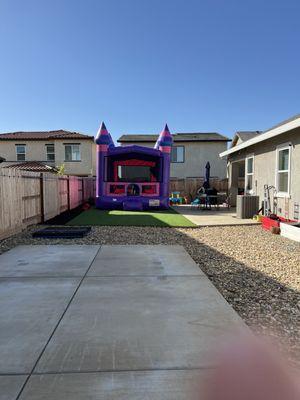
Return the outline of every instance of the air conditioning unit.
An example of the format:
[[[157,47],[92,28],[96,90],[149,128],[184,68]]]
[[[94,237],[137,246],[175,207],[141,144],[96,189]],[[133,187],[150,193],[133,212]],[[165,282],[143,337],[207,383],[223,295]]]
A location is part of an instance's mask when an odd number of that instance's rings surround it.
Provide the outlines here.
[[[237,195],[237,204],[236,208],[237,214],[236,213],[237,218],[244,219],[251,218],[256,214],[259,209],[259,196],[249,195]]]

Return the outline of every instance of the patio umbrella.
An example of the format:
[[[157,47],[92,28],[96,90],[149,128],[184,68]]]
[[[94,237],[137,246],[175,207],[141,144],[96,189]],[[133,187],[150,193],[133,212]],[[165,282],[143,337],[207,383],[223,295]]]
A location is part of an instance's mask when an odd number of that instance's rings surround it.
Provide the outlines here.
[[[205,181],[203,186],[206,188],[209,188],[210,186],[209,180],[210,178],[210,164],[211,163],[207,162],[205,168],[206,169],[205,176]]]

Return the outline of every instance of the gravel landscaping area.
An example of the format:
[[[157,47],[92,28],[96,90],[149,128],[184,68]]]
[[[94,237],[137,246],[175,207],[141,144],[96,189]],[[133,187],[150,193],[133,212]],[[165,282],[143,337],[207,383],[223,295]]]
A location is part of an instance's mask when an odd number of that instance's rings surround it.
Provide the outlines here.
[[[264,333],[271,332],[289,352],[291,359],[300,366],[300,244],[264,231],[258,226],[233,226],[231,227],[209,227],[196,229],[180,228],[126,227],[93,227],[91,233],[83,239],[62,240],[52,239],[32,239],[31,232],[34,228],[15,236],[0,242],[0,253],[10,249],[19,244],[94,244],[182,244],[211,280],[226,299],[245,321],[250,326],[256,331]]]

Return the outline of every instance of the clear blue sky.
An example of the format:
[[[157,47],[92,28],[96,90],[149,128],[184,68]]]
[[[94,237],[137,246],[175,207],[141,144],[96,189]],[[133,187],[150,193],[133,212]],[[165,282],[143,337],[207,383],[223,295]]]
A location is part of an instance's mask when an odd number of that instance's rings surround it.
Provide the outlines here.
[[[124,133],[148,133],[160,131],[167,120],[172,131],[217,131],[230,136],[236,130],[264,129],[300,111],[300,54],[299,50],[300,32],[300,1],[254,0],[78,0],[0,0],[0,132],[22,130],[48,130],[61,128],[95,134],[101,120],[105,121],[108,128],[115,138]]]

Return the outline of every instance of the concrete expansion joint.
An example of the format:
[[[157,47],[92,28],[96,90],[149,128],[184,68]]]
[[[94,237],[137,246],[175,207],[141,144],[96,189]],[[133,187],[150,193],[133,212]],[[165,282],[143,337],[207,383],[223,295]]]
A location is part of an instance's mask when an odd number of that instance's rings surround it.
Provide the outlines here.
[[[209,364],[207,365],[188,367],[179,366],[179,367],[150,368],[128,369],[116,369],[94,370],[79,370],[81,371],[76,370],[56,371],[34,372],[33,371],[32,376],[56,375],[75,374],[92,374],[90,373],[97,374],[114,373],[137,372],[143,372],[166,371],[194,371],[210,369],[214,369],[218,366]]]

